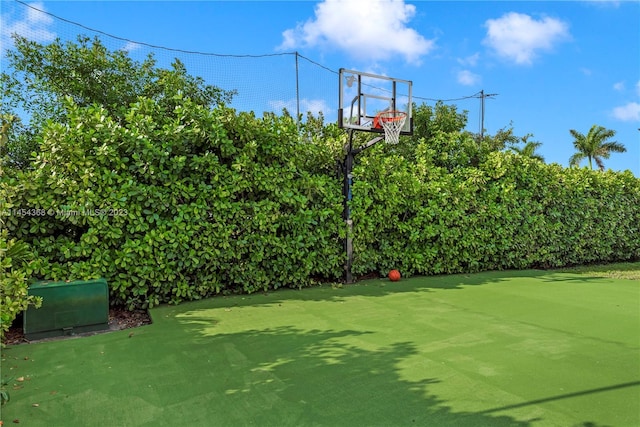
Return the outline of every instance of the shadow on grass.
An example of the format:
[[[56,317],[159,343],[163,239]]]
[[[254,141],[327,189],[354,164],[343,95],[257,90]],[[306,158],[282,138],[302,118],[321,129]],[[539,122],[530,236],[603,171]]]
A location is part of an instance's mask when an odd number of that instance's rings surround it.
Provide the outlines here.
[[[217,380],[214,387],[221,387],[215,394],[224,396],[224,401],[213,403],[208,410],[215,415],[219,425],[342,426],[506,426],[529,426],[528,422],[519,421],[507,416],[457,410],[453,410],[446,402],[429,393],[429,385],[443,381],[436,378],[411,378],[411,374],[402,370],[402,363],[409,358],[420,357],[416,347],[411,342],[399,342],[383,347],[377,347],[367,340],[369,333],[349,330],[304,330],[289,326],[260,330],[217,334],[203,327],[210,319],[190,316],[180,320],[185,336],[192,336],[190,352],[194,357],[205,352],[209,358],[216,357]]]
[[[571,427],[613,427],[613,426],[595,423],[596,422],[591,422],[587,421],[573,426]]]
[[[487,414],[534,405],[555,401],[588,395],[599,393],[631,387],[636,387],[640,386],[640,381],[634,381],[615,385],[587,390],[583,390],[583,391],[552,396],[540,399],[495,408],[483,411],[480,412],[483,414]],[[585,425],[589,424],[587,421]]]
[[[345,302],[348,298],[357,297],[383,297],[391,295],[399,295],[411,293],[421,293],[446,290],[462,290],[469,287],[481,286],[489,284],[500,284],[506,282],[518,282],[519,280],[538,279],[540,283],[573,282],[580,283],[602,281],[601,277],[574,276],[562,274],[558,274],[554,271],[536,270],[507,270],[501,271],[484,272],[469,274],[460,274],[436,276],[416,276],[396,282],[392,282],[385,278],[377,279],[369,279],[347,285],[325,284],[300,289],[282,288],[249,294],[237,294],[226,296],[217,295],[207,299],[188,302],[194,310],[200,307],[236,307],[262,305],[271,306],[296,300],[302,301]]]
[[[272,304],[290,300],[311,301],[343,301],[349,297],[382,297],[394,294],[420,293],[443,290],[461,290],[471,286],[479,286],[529,278],[543,278],[549,276],[548,282],[556,281],[556,276],[549,272],[540,270],[524,270],[520,271],[510,270],[506,271],[485,272],[469,274],[460,274],[436,276],[416,276],[396,282],[392,282],[385,278],[364,280],[351,284],[342,285],[326,284],[299,289],[283,288],[250,294],[223,296],[213,296],[213,300],[221,301],[220,306],[224,306],[226,301],[232,306],[262,304]],[[566,280],[602,280],[595,278],[575,277]],[[566,278],[558,278],[562,281]]]

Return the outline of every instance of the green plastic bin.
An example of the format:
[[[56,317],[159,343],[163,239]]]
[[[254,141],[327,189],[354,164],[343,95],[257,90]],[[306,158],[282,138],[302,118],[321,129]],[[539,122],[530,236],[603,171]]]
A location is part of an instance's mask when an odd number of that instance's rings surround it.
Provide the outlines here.
[[[109,329],[109,292],[105,278],[85,281],[59,282],[44,281],[35,283],[29,286],[29,295],[41,296],[43,300],[41,307],[37,309],[30,307],[24,312],[23,321],[25,339],[32,340],[104,330]]]

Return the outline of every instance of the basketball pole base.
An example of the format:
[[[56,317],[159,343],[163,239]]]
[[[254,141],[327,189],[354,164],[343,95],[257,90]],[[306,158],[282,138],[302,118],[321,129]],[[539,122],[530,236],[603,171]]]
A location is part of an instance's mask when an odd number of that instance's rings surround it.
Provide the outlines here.
[[[345,268],[345,283],[349,284],[353,283],[353,279],[352,275],[351,268],[353,261],[353,240],[352,236],[353,228],[353,221],[349,219],[346,222],[347,229],[346,244],[345,243],[347,258]]]

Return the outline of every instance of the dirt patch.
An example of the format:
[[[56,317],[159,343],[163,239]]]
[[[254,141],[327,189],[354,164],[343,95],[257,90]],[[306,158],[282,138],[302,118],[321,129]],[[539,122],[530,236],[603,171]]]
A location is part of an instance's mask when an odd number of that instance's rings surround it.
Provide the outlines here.
[[[109,330],[98,332],[93,332],[82,334],[74,335],[75,337],[120,330],[136,328],[144,325],[151,324],[151,318],[148,312],[144,310],[129,311],[120,307],[111,307],[109,311]],[[4,344],[9,345],[15,345],[32,342],[25,338],[23,330],[21,317],[19,317],[5,334]],[[47,340],[69,338],[65,336],[47,339]]]

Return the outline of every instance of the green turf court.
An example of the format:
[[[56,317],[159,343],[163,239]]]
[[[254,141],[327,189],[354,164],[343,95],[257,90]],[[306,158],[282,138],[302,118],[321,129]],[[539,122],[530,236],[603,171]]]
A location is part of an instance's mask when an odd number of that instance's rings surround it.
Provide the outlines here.
[[[2,379],[10,378],[11,401],[1,409],[4,425],[41,426],[551,426],[612,427],[640,425],[640,286],[637,280],[596,277],[576,272],[529,271],[434,277],[417,277],[394,283],[384,280],[370,280],[342,287],[326,285],[317,288],[218,298],[175,306],[164,306],[151,310],[154,324],[140,328],[85,337],[16,346],[3,350]]]

